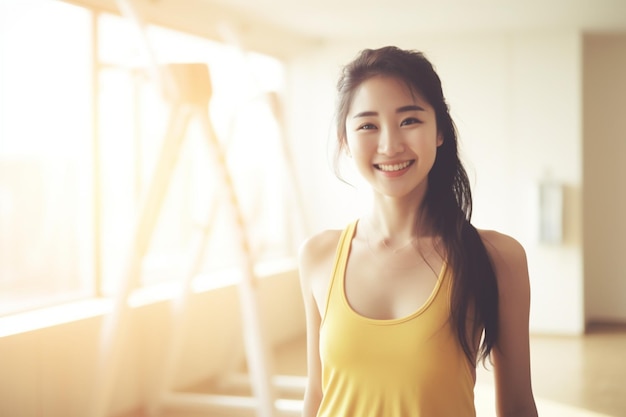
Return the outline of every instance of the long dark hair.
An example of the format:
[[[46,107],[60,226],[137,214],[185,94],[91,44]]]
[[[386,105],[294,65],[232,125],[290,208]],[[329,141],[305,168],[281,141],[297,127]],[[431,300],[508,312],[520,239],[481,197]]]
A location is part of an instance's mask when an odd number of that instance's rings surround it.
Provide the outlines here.
[[[432,65],[421,52],[389,46],[374,50],[368,49],[361,51],[355,59],[344,67],[337,86],[338,98],[336,117],[338,138],[337,157],[346,147],[346,119],[355,91],[365,80],[378,75],[393,77],[405,83],[412,92],[420,94],[435,110],[438,133],[443,137],[443,142],[437,149],[436,159],[428,177],[428,186],[423,205],[423,213],[441,239],[446,253],[446,261],[453,273],[451,316],[459,341],[468,360],[475,366],[477,360],[485,360],[489,355],[498,337],[498,289],[494,269],[483,242],[474,226],[470,223],[472,212],[472,199],[469,181],[458,155],[457,132],[442,91],[441,82]],[[476,337],[482,332],[482,339],[476,352]]]

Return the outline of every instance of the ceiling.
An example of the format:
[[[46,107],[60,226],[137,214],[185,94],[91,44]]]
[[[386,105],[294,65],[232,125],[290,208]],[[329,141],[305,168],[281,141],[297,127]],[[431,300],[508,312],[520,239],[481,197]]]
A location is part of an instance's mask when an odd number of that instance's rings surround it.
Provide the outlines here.
[[[574,30],[589,32],[626,32],[626,0],[367,0],[62,0],[67,2],[85,5],[112,12],[119,12],[121,3],[132,5],[142,20],[222,41],[235,42],[247,49],[284,57],[299,53],[304,49],[339,40],[373,38],[382,40],[392,37],[423,34],[479,33]]]
[[[196,0],[210,7],[228,8],[249,21],[262,22],[290,33],[322,40],[368,36],[390,36],[414,33],[520,30],[549,30],[571,28],[593,31],[626,31],[626,1],[622,0],[438,0],[380,0],[376,1],[358,0]]]

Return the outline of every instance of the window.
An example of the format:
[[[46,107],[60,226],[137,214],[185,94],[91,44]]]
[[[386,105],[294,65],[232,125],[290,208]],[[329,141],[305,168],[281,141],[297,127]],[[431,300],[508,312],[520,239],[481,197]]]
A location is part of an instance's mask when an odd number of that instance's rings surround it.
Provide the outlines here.
[[[0,77],[0,315],[79,297],[112,294],[125,276],[125,264],[137,218],[164,139],[173,105],[164,99],[151,76],[137,33],[127,19],[59,2],[6,0],[2,9]],[[228,156],[228,164],[248,224],[255,260],[260,261],[288,256],[284,185],[286,175],[281,142],[281,129],[267,97],[281,93],[283,75],[281,62],[262,54],[242,53],[231,46],[152,25],[146,31],[158,62],[208,63],[213,87],[209,117]],[[191,121],[143,267],[141,279],[143,286],[182,278],[190,263],[194,235],[208,227],[210,237],[201,272],[234,267],[239,259],[233,224],[221,188],[215,160],[196,119]],[[92,25],[96,25],[97,51],[92,51]]]
[[[86,10],[60,2],[3,0],[0,27],[0,314],[82,296],[92,292],[92,244],[91,171],[90,54],[90,14]]]

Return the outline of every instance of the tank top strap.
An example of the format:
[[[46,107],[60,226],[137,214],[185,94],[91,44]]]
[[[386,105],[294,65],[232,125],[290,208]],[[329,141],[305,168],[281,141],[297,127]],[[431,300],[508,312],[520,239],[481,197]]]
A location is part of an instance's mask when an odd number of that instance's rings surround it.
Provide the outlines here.
[[[329,282],[326,298],[326,304],[324,314],[322,318],[322,325],[327,315],[333,294],[338,296],[342,296],[343,288],[343,276],[344,278],[349,253],[353,236],[355,232],[358,220],[354,220],[343,230],[338,241],[331,275],[330,284]]]

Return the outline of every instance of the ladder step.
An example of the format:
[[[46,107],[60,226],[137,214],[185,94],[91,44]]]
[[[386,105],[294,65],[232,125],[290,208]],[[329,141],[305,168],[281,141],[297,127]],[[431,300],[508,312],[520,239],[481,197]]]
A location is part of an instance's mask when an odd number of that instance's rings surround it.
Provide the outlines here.
[[[252,415],[258,406],[258,402],[254,397],[192,393],[187,393],[177,392],[175,393],[169,393],[164,396],[162,405],[166,409],[170,410],[175,409],[211,411],[224,413],[223,416],[237,416]],[[301,415],[303,407],[303,400],[295,400],[279,399],[275,401],[275,406],[278,416],[285,417],[293,417]]]
[[[272,384],[276,389],[285,394],[304,396],[307,381],[307,377],[302,376],[282,375],[276,375],[271,378]],[[251,383],[249,375],[241,373],[237,373],[235,374],[230,374],[219,381],[219,386],[223,388],[242,389],[247,389],[251,388]]]

